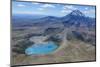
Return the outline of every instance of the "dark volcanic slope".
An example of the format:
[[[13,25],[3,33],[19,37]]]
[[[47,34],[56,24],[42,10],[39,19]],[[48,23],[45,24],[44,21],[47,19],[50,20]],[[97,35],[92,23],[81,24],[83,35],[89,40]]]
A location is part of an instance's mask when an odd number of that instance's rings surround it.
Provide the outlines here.
[[[95,19],[94,18],[86,17],[83,13],[78,10],[75,10],[73,11],[69,14],[63,17],[62,20],[64,25],[67,26],[73,26],[73,25],[77,27],[82,26],[88,27],[95,26]]]

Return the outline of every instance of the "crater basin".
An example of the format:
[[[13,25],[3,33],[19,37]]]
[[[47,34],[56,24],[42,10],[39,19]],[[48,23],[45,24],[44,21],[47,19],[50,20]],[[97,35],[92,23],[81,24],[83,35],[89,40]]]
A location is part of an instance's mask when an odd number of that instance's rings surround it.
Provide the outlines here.
[[[44,54],[48,54],[54,51],[58,48],[58,45],[53,42],[43,42],[45,43],[38,44],[34,44],[26,49],[25,52],[27,55],[35,55]]]

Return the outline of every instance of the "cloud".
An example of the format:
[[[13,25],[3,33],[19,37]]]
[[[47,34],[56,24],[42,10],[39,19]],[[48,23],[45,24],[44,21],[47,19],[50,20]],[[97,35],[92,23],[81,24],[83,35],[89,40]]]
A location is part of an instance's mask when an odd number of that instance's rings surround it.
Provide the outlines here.
[[[32,4],[37,5],[41,3],[36,3],[32,2]]]
[[[14,13],[17,14],[26,14],[30,15],[39,14],[43,14],[43,11],[34,11],[36,12],[32,11],[18,11]]]
[[[61,13],[69,13],[73,10],[74,10],[78,9],[71,5],[66,5],[62,7]]]
[[[50,4],[46,4],[42,5],[38,8],[37,9],[41,11],[45,10],[46,12],[48,9],[49,8],[55,8],[55,6]]]
[[[90,10],[83,11],[83,13],[87,14],[91,14],[89,13],[94,14],[95,14],[95,10],[92,9]]]
[[[84,14],[88,16],[95,17],[95,10],[93,9],[89,9],[91,10],[87,10],[83,11]]]
[[[70,10],[63,9],[62,11],[61,9],[61,13],[70,13],[72,11]]]
[[[88,10],[87,6],[85,9],[86,10]]]
[[[33,14],[33,12],[27,11],[17,11],[16,14]]]
[[[16,5],[19,7],[25,7],[27,5],[21,4]]]
[[[41,11],[45,9],[43,8],[38,8],[38,10],[42,10]]]
[[[77,8],[71,5],[66,5],[62,8],[64,9],[71,10],[76,10]]]
[[[50,4],[45,4],[40,7],[46,8],[50,7],[51,8],[55,8],[55,6]]]

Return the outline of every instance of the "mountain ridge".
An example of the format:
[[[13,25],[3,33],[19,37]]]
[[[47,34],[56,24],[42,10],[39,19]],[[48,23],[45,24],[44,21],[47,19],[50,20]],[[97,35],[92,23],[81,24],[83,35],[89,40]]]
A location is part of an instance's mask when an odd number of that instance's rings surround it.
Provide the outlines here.
[[[51,23],[52,25],[55,24],[61,24],[61,22],[64,26],[68,27],[66,26],[73,26],[78,27],[82,25],[86,26],[87,27],[91,26],[95,26],[95,19],[90,17],[85,16],[85,14],[78,10],[73,10],[73,11],[66,15],[62,17],[48,16],[41,18],[29,21],[25,22],[27,21],[25,21],[24,25],[26,22],[26,25],[27,27],[28,23],[32,25],[37,25],[41,26],[44,25],[42,26],[47,25],[49,26]],[[17,21],[18,21],[18,20],[17,19]],[[21,20],[21,22],[22,22],[22,21]]]

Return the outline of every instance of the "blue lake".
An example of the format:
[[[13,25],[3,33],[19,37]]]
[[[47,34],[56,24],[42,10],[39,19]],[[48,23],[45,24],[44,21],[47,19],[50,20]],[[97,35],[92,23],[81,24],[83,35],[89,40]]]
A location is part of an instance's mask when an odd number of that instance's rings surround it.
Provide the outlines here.
[[[39,54],[37,55],[42,54],[48,54],[53,51],[57,49],[58,45],[57,45],[53,42],[46,42],[48,43],[38,44],[34,44],[30,47],[25,50],[25,53],[28,55],[36,55]]]

